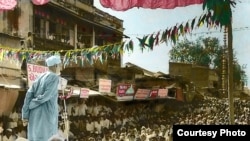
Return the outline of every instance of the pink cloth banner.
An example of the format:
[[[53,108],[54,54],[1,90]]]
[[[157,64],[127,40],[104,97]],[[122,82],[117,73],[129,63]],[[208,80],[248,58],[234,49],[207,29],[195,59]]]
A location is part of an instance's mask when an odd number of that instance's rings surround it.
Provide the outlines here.
[[[154,9],[158,8],[167,9],[173,9],[177,7],[183,7],[196,4],[200,4],[203,3],[204,0],[100,0],[101,5],[106,8],[110,8],[117,11],[125,11],[132,8],[137,7],[147,8]]]
[[[17,4],[17,1],[15,0],[0,0],[0,10],[10,10],[14,8]]]
[[[32,0],[33,4],[38,5],[43,5],[49,2],[51,0]]]
[[[17,4],[17,0],[0,0],[0,10],[10,10],[14,8]],[[32,3],[36,5],[42,5],[46,4],[51,0],[32,0]]]

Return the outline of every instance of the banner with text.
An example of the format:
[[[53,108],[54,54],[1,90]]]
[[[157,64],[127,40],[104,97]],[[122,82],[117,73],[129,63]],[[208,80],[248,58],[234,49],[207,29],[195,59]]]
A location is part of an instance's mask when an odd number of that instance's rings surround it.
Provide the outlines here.
[[[44,73],[48,71],[48,67],[44,66],[31,64],[27,64],[27,75],[28,75],[27,79],[28,83],[28,87],[31,87],[33,83],[36,79],[39,76],[43,73]],[[58,90],[62,90],[66,88],[67,84],[67,80],[64,78],[60,77],[59,79]]]
[[[99,79],[99,92],[104,93],[110,93],[111,91],[111,85],[112,81],[107,79]]]
[[[31,87],[33,83],[36,79],[38,76],[47,71],[48,71],[48,67],[37,65],[31,64],[27,64],[27,72],[28,78],[27,76],[28,82],[28,86]]]
[[[87,88],[80,88],[80,98],[88,98],[89,96],[89,91],[91,91]]]
[[[149,89],[137,89],[136,93],[135,94],[134,99],[138,99],[136,100],[143,99],[147,99],[149,94],[150,94],[151,90]]]
[[[116,97],[118,101],[128,101],[133,100],[135,92],[135,85],[133,84],[118,84],[117,87],[116,93]]]
[[[159,89],[153,88],[155,89],[144,89],[138,88],[134,96],[134,99],[137,100],[145,100],[162,99],[175,99],[179,101],[184,101],[184,99],[181,88],[175,87],[173,88]]]

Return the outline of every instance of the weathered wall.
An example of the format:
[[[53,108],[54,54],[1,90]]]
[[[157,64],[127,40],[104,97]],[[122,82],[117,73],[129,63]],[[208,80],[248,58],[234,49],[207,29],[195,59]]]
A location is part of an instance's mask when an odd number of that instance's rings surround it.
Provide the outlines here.
[[[11,113],[14,106],[18,97],[18,93],[19,94],[17,89],[12,89],[0,88],[0,116],[3,115],[9,115]]]

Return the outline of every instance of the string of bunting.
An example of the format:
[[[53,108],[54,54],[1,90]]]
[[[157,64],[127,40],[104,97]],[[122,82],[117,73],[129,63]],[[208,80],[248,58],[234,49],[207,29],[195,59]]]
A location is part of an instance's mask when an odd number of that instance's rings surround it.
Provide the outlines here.
[[[156,34],[154,33],[147,35],[145,35],[141,38],[137,37],[137,38],[139,41],[139,45],[141,48],[142,53],[144,49],[148,48],[151,50],[153,50],[153,48],[161,43],[166,42],[170,42],[174,44],[177,42],[180,36],[184,36],[187,34],[191,33],[196,27],[198,28],[205,24],[206,22],[208,28],[217,27],[219,24],[211,20],[211,12],[209,12],[207,13],[202,15],[198,18],[199,19],[195,18],[184,23],[178,25],[178,24],[170,28],[166,29],[165,30],[156,32]]]
[[[27,50],[16,49],[5,47],[0,47],[0,62],[4,58],[11,58],[17,60],[21,62],[25,59],[30,61],[35,60],[43,60],[50,56],[54,54],[65,54],[63,58],[63,63],[65,68],[71,62],[75,62],[77,65],[80,58],[81,67],[85,61],[92,65],[95,61],[99,60],[102,64],[107,58],[110,54],[114,59],[121,53],[125,51],[129,51],[133,52],[134,48],[134,44],[132,40],[129,40],[126,44],[125,42],[95,47],[82,49],[68,50],[63,50],[55,52],[56,51],[49,51]],[[197,27],[201,27],[206,22],[208,27],[213,27],[218,26],[218,23],[213,22],[210,17],[212,17],[210,12],[202,15],[198,18],[199,19],[195,18],[183,24],[176,25],[163,31],[158,31],[157,34],[152,34],[146,35],[142,38],[136,37],[139,41],[139,46],[143,52],[146,48],[147,49],[153,50],[153,47],[158,45],[161,43],[170,41],[175,44],[180,36],[184,36],[186,34],[190,33]]]
[[[197,17],[184,23],[178,25],[178,24],[170,28],[166,29],[163,31],[159,31],[154,34],[146,35],[141,38],[136,37],[139,41],[139,47],[140,45],[142,51],[146,48],[153,50],[153,47],[159,44],[159,43],[171,41],[174,45],[178,41],[179,37],[187,34],[194,30],[196,27],[198,28],[206,24],[208,28],[214,28],[219,27],[226,26],[231,23],[232,12],[230,6],[235,6],[236,4],[234,1],[230,0],[205,0],[203,4],[203,10],[207,9],[206,13],[197,18]]]
[[[139,46],[143,52],[144,49],[148,49],[153,50],[153,47],[160,43],[167,42],[171,41],[175,45],[179,38],[180,37],[192,32],[196,28],[200,27],[206,23],[207,27],[209,28],[227,26],[231,21],[232,13],[230,5],[234,6],[236,3],[231,0],[206,0],[203,4],[203,11],[207,8],[207,12],[199,17],[188,21],[186,23],[178,24],[172,27],[149,35],[145,35],[141,38],[137,37],[139,41]],[[0,47],[0,61],[6,58],[9,59],[13,59],[21,62],[25,59],[29,61],[35,60],[44,60],[48,57],[55,54],[63,55],[63,63],[64,67],[70,64],[70,62],[79,63],[83,66],[86,61],[92,65],[94,62],[99,61],[102,63],[110,56],[114,59],[120,56],[119,55],[124,53],[124,51],[129,51],[133,52],[134,46],[134,41],[130,40],[126,42],[122,42],[108,45],[101,46],[97,46],[89,48],[71,50],[51,51],[26,50],[16,49],[5,47]]]
[[[44,60],[50,56],[54,55],[58,55],[62,56],[63,60],[63,63],[64,67],[65,67],[71,63],[69,62],[73,62],[77,64],[80,59],[81,66],[84,66],[84,62],[88,61],[87,62],[92,65],[97,61],[100,61],[102,64],[109,56],[113,59],[119,58],[118,57],[124,52],[123,50],[124,42],[120,43],[119,43],[101,46],[97,46],[89,48],[71,50],[51,51],[28,50],[22,49],[12,48],[8,47],[0,46],[0,61],[2,61],[6,59],[8,60],[10,59],[21,63],[25,60],[31,62],[35,62],[40,60]],[[132,44],[130,43],[129,47],[125,48],[127,51],[133,50]]]

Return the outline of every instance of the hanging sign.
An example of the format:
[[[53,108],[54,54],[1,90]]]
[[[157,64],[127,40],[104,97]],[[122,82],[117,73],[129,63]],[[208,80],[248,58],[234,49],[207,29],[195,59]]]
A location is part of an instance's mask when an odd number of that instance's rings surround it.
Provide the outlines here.
[[[110,93],[111,91],[111,80],[105,79],[99,79],[99,92],[104,93]]]
[[[89,96],[89,91],[91,91],[87,88],[80,88],[80,98],[88,98]]]
[[[149,98],[157,98],[158,96],[158,90],[160,89],[152,89],[149,94],[148,97]]]
[[[116,97],[118,101],[126,101],[133,100],[133,99],[135,92],[135,88],[133,87],[136,87],[132,84],[118,84],[117,87],[116,93]]]
[[[27,62],[27,75],[28,87],[31,87],[33,83],[37,78],[39,76],[44,73],[48,71],[48,67],[39,65],[29,64]],[[67,80],[65,78],[59,77],[58,90],[62,90],[66,88],[67,84]]]
[[[151,91],[150,89],[137,89],[137,91],[134,97],[134,99],[147,99]]]
[[[31,87],[33,83],[36,79],[38,76],[47,71],[48,71],[48,67],[37,65],[31,64],[27,64],[27,74],[28,78],[27,76],[28,82],[28,86]]]
[[[59,78],[58,90],[62,90],[66,89],[67,83],[67,79],[60,77]]]
[[[167,98],[168,94],[168,89],[159,89],[158,92],[158,97],[161,98]]]

